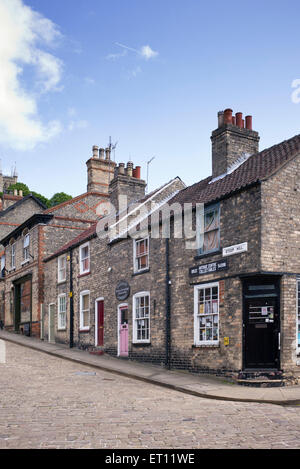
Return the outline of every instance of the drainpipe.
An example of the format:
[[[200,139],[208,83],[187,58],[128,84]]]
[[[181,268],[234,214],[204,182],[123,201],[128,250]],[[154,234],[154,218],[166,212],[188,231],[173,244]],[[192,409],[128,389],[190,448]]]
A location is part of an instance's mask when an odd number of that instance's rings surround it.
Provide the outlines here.
[[[166,348],[166,352],[165,365],[169,370],[171,367],[171,317],[170,313],[171,291],[171,287],[169,263],[169,240],[167,237],[166,242],[166,344],[165,342]]]
[[[73,250],[71,249],[69,254],[70,258],[70,334],[69,347],[73,349],[74,343],[74,309],[73,288],[73,260],[72,258],[73,254]]]

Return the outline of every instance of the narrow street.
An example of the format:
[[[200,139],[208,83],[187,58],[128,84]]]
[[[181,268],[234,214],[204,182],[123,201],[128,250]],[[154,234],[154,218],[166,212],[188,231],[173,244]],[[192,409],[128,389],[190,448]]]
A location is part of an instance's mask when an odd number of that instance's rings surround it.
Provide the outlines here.
[[[0,363],[0,448],[194,448],[300,448],[300,407],[284,407],[266,404],[241,403],[202,399],[90,368],[6,342],[6,363]]]

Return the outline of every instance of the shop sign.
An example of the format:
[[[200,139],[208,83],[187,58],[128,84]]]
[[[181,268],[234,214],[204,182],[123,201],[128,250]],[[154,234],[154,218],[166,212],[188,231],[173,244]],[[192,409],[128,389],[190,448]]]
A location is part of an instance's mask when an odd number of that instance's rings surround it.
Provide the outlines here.
[[[220,260],[222,261],[217,261],[215,262],[197,266],[193,267],[189,269],[189,276],[194,277],[198,276],[215,272],[227,270],[228,268],[228,261],[226,260]]]
[[[236,254],[237,254],[248,251],[248,244],[247,242],[239,244],[224,248],[223,249],[223,257],[230,256]]]
[[[122,301],[126,300],[129,297],[130,293],[130,288],[129,284],[125,281],[120,281],[117,285],[116,290],[115,288],[115,293],[117,300]]]

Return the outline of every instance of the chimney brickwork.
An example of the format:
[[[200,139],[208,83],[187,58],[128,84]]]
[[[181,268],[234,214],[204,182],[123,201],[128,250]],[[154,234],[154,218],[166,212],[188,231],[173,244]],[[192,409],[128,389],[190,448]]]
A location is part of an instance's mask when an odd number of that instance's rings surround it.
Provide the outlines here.
[[[110,201],[114,206],[117,212],[119,211],[119,196],[122,195],[127,197],[127,204],[135,202],[145,196],[146,182],[140,178],[140,167],[133,168],[133,162],[128,162],[126,169],[124,163],[120,163],[118,167],[115,168],[115,177],[111,182],[109,187]]]
[[[231,109],[227,109],[223,112],[218,112],[218,128],[212,132],[211,140],[212,142],[212,176],[217,177],[225,173],[230,166],[240,157],[246,153],[253,154],[259,152],[259,142],[260,138],[258,132],[252,130],[252,116],[247,116],[243,120],[242,113],[238,112],[234,117]]]
[[[105,151],[102,147],[99,151],[98,146],[93,146],[93,156],[87,162],[87,173],[88,177],[87,192],[97,192],[109,195],[108,194],[109,190],[109,185],[114,177],[114,172],[116,164],[110,157],[110,150],[108,147]]]

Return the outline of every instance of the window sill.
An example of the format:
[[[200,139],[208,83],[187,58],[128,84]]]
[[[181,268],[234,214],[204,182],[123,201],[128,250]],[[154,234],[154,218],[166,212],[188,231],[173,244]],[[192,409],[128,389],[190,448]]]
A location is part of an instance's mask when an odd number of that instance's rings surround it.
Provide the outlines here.
[[[132,345],[135,346],[151,346],[151,342],[149,341],[147,342],[132,342]]]
[[[77,278],[81,278],[87,276],[91,274],[91,271],[87,271],[89,272],[80,273]]]
[[[197,260],[202,259],[208,257],[215,256],[213,255],[218,255],[222,254],[222,250],[221,249],[217,249],[219,250],[208,252],[210,253],[197,254],[194,258],[194,260]]]
[[[57,332],[63,332],[67,330],[66,327],[64,328],[59,328],[58,327]]]
[[[62,285],[66,283],[67,282],[66,278],[65,280],[58,281],[57,284],[58,285]]]
[[[150,272],[150,268],[146,268],[148,269],[144,269],[133,273],[132,276],[137,276],[145,273]]]
[[[212,343],[207,342],[207,343],[200,344],[196,344],[192,345],[192,348],[198,348],[196,349],[207,348],[220,348],[220,343],[218,342],[210,342]]]
[[[87,329],[79,329],[79,333],[89,333],[90,332],[90,328],[85,328]]]
[[[30,260],[28,260],[30,259],[26,260],[22,262],[21,261],[21,266],[23,266],[27,264],[29,264]]]

